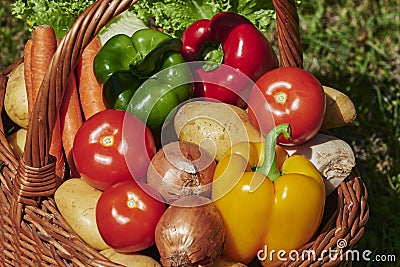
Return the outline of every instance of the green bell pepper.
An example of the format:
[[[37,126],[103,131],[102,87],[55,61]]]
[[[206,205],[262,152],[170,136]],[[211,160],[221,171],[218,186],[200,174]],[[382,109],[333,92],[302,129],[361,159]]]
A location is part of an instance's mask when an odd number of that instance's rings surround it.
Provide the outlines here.
[[[144,121],[155,135],[159,134],[164,122],[168,115],[176,106],[192,97],[193,92],[191,71],[180,54],[182,43],[180,39],[174,38],[167,34],[154,29],[143,29],[135,32],[131,37],[123,34],[115,35],[106,42],[94,59],[94,72],[99,82],[103,84],[103,94],[106,104],[110,108],[125,110],[132,113]]]

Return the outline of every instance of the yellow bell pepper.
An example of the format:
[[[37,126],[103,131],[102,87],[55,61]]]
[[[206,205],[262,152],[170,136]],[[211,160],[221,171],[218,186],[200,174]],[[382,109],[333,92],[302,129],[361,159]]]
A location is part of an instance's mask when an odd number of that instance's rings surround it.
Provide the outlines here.
[[[215,171],[212,192],[212,199],[222,215],[225,224],[226,242],[223,254],[237,261],[247,264],[256,256],[262,256],[264,265],[277,260],[278,251],[282,250],[288,253],[292,250],[300,247],[311,239],[316,232],[322,219],[326,197],[324,183],[319,172],[309,160],[299,155],[288,157],[286,151],[276,145],[276,138],[282,134],[287,138],[291,138],[290,125],[283,124],[275,127],[267,136],[265,143],[242,142],[234,145],[218,163]],[[280,257],[285,256],[280,252]]]

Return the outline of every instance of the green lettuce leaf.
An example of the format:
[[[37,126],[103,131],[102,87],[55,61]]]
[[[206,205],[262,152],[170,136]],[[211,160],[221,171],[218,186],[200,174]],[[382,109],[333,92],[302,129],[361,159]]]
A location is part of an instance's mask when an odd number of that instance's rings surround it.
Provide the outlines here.
[[[101,44],[103,45],[113,36],[117,34],[124,34],[130,36],[136,31],[140,29],[147,28],[147,27],[141,19],[137,18],[135,14],[129,10],[123,12],[114,18],[109,22],[99,31],[98,36]]]
[[[92,0],[68,0],[60,1],[38,0],[17,0],[11,5],[12,11],[12,15],[17,18],[24,20],[29,25],[32,30],[34,26],[46,24],[51,26],[54,28],[57,37],[63,37],[67,31],[80,14],[90,5],[96,1]]]
[[[148,26],[152,25],[163,28],[176,37],[180,37],[185,28],[197,20],[205,18],[209,19],[218,12],[225,11],[231,11],[236,12],[245,16],[262,31],[266,31],[275,17],[275,12],[273,7],[272,0],[140,0],[129,10],[144,22]],[[12,5],[12,13],[15,17],[26,21],[28,25],[32,28],[37,25],[46,24],[51,26],[55,29],[57,37],[62,37],[71,26],[76,19],[88,6],[92,4],[95,0],[73,0],[61,1],[39,0],[16,0]]]
[[[273,7],[272,0],[208,0],[150,0],[146,1],[139,1],[133,6],[132,10],[136,13],[137,17],[143,20],[149,25],[153,24],[166,30],[176,37],[180,37],[185,28],[197,20],[205,18],[209,19],[215,14],[222,11],[231,11],[236,12],[245,16],[261,30],[266,29],[270,24],[270,20],[275,18],[275,12]]]
[[[216,13],[222,11],[226,11],[231,9],[230,1],[202,0],[195,1],[179,0],[150,0],[146,1],[138,1],[132,8],[134,12],[136,12],[138,17],[144,21],[150,26],[153,24],[166,30],[176,36],[180,36],[185,28],[195,21],[204,18],[211,18]]]
[[[235,11],[242,15],[246,17],[257,27],[262,31],[265,31],[271,23],[271,19],[275,19],[275,12],[272,0],[244,1],[236,1],[237,6]]]

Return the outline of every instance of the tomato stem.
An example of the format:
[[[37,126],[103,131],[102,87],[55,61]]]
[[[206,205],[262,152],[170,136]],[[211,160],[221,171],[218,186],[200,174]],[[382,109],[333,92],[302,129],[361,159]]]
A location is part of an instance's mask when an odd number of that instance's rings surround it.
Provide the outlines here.
[[[283,92],[280,92],[274,95],[275,102],[276,102],[280,104],[285,104],[287,99],[287,94]]]
[[[129,199],[127,203],[127,204],[129,208],[133,208],[136,207],[136,201],[132,199]]]
[[[113,145],[114,143],[114,139],[113,135],[106,135],[108,136],[104,136],[100,138],[100,143],[105,147],[109,147]]]
[[[290,140],[292,135],[291,130],[290,124],[280,124],[274,127],[267,135],[265,140],[264,155],[264,159],[263,163],[260,167],[255,170],[267,176],[273,182],[281,176],[277,165],[276,158],[276,145],[277,139],[281,134],[288,140]]]

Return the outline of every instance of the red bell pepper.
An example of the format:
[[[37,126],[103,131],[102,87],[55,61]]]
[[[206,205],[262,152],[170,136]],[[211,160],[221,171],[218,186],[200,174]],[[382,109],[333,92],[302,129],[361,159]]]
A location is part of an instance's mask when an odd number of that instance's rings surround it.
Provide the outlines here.
[[[246,18],[234,12],[220,12],[209,20],[203,19],[195,22],[186,29],[182,36],[183,47],[181,52],[186,61],[208,61],[208,57],[212,57],[211,61],[223,64],[211,70],[202,67],[196,68],[194,74],[195,82],[195,89],[194,93],[196,97],[205,97],[215,99],[227,103],[235,105],[240,105],[246,97],[253,86],[252,81],[255,81],[268,71],[278,67],[278,62],[277,57],[272,47],[266,37]],[[212,50],[210,54],[210,47],[217,45],[221,45],[223,54],[216,52],[221,50]],[[202,54],[207,54],[206,59]]]

